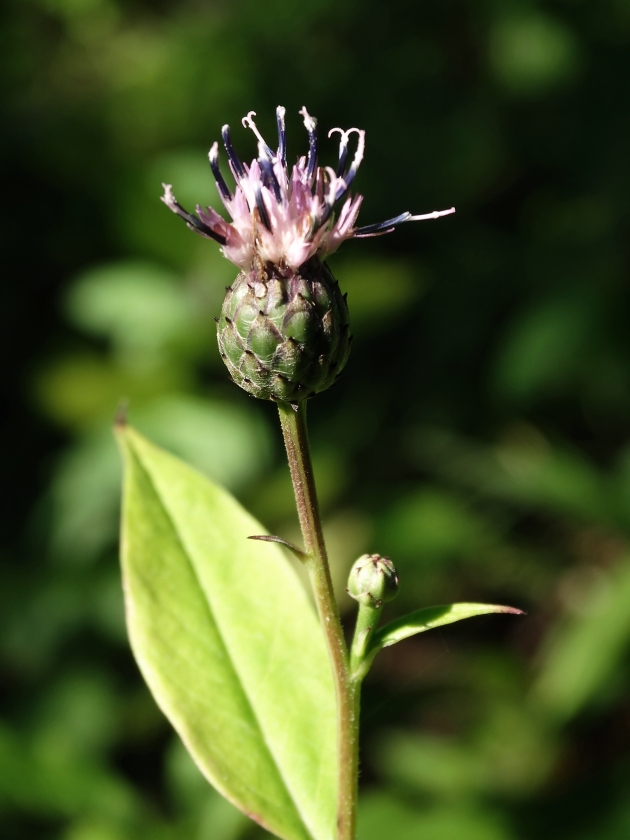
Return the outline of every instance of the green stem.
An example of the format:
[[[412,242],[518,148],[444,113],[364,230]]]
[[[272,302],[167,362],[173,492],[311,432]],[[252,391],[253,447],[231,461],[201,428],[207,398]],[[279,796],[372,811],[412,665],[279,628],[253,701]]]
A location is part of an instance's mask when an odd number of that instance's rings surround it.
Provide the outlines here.
[[[374,607],[369,604],[359,602],[356,626],[350,653],[350,669],[351,679],[360,686],[369,669],[372,659],[367,653],[380,619],[381,607]]]
[[[279,413],[307,558],[305,562],[309,573],[326,642],[334,680],[337,705],[339,770],[338,775],[337,840],[355,840],[358,790],[358,766],[359,684],[350,679],[348,653],[335,599],[323,535],[308,441],[306,421],[306,402],[302,401],[295,407],[287,403],[278,403]]]

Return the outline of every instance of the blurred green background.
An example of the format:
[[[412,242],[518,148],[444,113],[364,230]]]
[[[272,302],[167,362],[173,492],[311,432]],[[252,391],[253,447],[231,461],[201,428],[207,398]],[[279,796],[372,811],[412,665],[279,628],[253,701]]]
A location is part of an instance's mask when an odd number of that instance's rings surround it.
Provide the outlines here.
[[[235,271],[213,244],[191,234],[159,201],[161,181],[171,182],[184,205],[215,200],[206,152],[228,121],[243,159],[254,155],[254,139],[240,125],[240,116],[255,108],[260,128],[273,138],[275,105],[287,105],[291,158],[307,148],[298,110],[304,103],[324,128],[357,126],[367,129],[367,154],[355,186],[364,196],[363,225],[409,210],[418,213],[456,205],[457,216],[404,227],[389,237],[348,243],[330,262],[349,298],[355,341],[347,369],[335,388],[310,403],[312,441],[332,558],[340,592],[350,563],[366,549],[390,555],[399,568],[403,592],[387,614],[454,600],[494,600],[528,609],[526,620],[492,615],[409,640],[381,654],[365,686],[360,840],[625,840],[630,834],[630,296],[628,288],[630,0],[267,0],[5,0],[0,12],[3,292],[1,581],[0,819],[2,840],[260,840],[264,835],[212,792],[192,765],[142,683],[126,643],[116,549],[120,466],[109,428],[120,397],[130,399],[130,420],[145,433],[225,484],[277,534],[298,539],[292,497],[273,405],[254,402],[228,381],[216,349],[213,318]],[[322,161],[334,161],[335,140],[323,142]]]

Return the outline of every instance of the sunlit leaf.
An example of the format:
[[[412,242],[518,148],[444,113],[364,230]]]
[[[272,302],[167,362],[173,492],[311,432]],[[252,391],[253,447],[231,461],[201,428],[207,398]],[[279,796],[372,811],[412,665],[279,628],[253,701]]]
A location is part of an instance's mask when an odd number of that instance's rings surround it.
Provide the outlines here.
[[[358,840],[381,840],[390,836],[396,840],[458,840],[462,838],[469,840],[511,840],[515,836],[500,812],[490,807],[464,801],[450,802],[443,804],[428,803],[421,808],[415,807],[413,802],[387,794],[370,792],[362,801],[359,809]]]
[[[71,322],[93,335],[110,337],[116,348],[138,352],[154,352],[170,342],[189,335],[195,328],[192,305],[187,299],[176,275],[151,262],[125,261],[93,268],[77,278],[68,295],[66,304]]]
[[[513,607],[472,603],[457,603],[420,609],[389,623],[375,634],[371,647],[371,652],[390,646],[409,637],[437,627],[453,623],[471,617],[494,613],[524,614],[521,610]]]
[[[335,274],[342,278],[342,288],[348,295],[352,313],[352,328],[355,335],[385,329],[397,315],[408,310],[423,292],[428,283],[423,271],[401,260],[387,259],[352,259],[335,257],[332,267]]]
[[[133,401],[135,419],[139,428],[153,439],[189,462],[200,471],[229,489],[236,490],[250,485],[262,468],[269,453],[270,444],[265,426],[258,414],[239,405],[215,399],[210,400],[183,394],[166,394],[140,407]],[[84,436],[62,458],[53,483],[51,494],[55,515],[51,536],[51,546],[55,556],[63,562],[90,561],[115,540],[119,507],[121,465],[109,424],[115,402],[110,401],[107,423]]]
[[[589,705],[603,699],[618,678],[620,663],[625,661],[630,640],[630,561],[625,556],[610,570],[592,568],[584,570],[581,580],[576,576],[567,598],[568,614],[563,617],[548,635],[542,648],[540,658],[540,671],[532,689],[531,698],[535,707],[543,709],[547,715],[561,721],[568,720]]]
[[[335,783],[336,749],[334,692],[321,629],[297,578],[277,544],[249,541],[245,537],[263,530],[229,494],[172,456],[155,447],[130,428],[118,431],[126,465],[122,556],[129,634],[138,664],[157,701],[182,738],[204,775],[233,803],[284,840],[331,840],[334,834],[336,796]]]
[[[581,57],[579,45],[573,33],[560,21],[544,15],[528,13],[508,16],[499,21],[492,32],[489,56],[492,69],[500,81],[514,93],[535,93],[554,88],[573,78],[580,67]]]
[[[592,294],[572,289],[570,293],[539,302],[533,307],[520,313],[506,335],[498,357],[494,373],[494,383],[498,393],[518,403],[525,403],[548,394],[557,394],[559,389],[570,387],[583,371],[585,355],[592,340],[593,328],[597,311]]]

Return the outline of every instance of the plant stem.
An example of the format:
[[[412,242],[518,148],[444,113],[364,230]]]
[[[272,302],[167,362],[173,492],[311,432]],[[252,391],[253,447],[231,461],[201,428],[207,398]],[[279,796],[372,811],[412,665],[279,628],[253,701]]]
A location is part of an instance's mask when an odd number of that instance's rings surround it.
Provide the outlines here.
[[[350,653],[350,672],[352,681],[361,684],[369,669],[372,659],[366,656],[373,636],[379,624],[381,608],[360,602],[358,611],[355,631]]]
[[[338,774],[337,840],[355,840],[358,787],[358,736],[359,716],[358,711],[360,686],[350,679],[348,653],[333,589],[323,534],[309,447],[306,422],[306,401],[302,401],[295,407],[287,403],[278,403],[279,413],[307,558],[305,562],[309,573],[321,622],[326,640],[335,686],[337,706]]]

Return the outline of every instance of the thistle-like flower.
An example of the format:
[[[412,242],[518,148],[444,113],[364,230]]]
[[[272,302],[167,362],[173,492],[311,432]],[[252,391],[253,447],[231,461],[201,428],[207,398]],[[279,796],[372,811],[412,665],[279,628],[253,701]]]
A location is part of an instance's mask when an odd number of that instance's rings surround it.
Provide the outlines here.
[[[251,129],[258,140],[258,157],[248,166],[242,163],[233,147],[229,126],[223,126],[222,137],[236,186],[232,193],[221,171],[217,142],[210,148],[209,161],[223,203],[233,222],[229,223],[211,207],[196,206],[196,216],[186,211],[176,200],[170,185],[165,185],[164,203],[185,221],[190,230],[219,243],[225,256],[242,270],[234,284],[228,288],[218,325],[218,340],[222,356],[234,381],[254,396],[293,403],[328,388],[341,372],[349,352],[349,318],[345,299],[324,260],[345,240],[387,234],[404,222],[437,218],[454,212],[454,208],[417,216],[407,212],[383,222],[357,228],[357,220],[363,196],[348,194],[365,152],[364,130],[333,128],[328,135],[340,134],[337,168],[319,167],[316,120],[302,107],[301,113],[309,138],[308,156],[301,157],[288,172],[284,107],[277,107],[278,148],[274,152],[264,140],[253,119],[253,110],[243,120],[243,125]],[[349,153],[350,137],[357,134],[356,150],[351,160]]]

